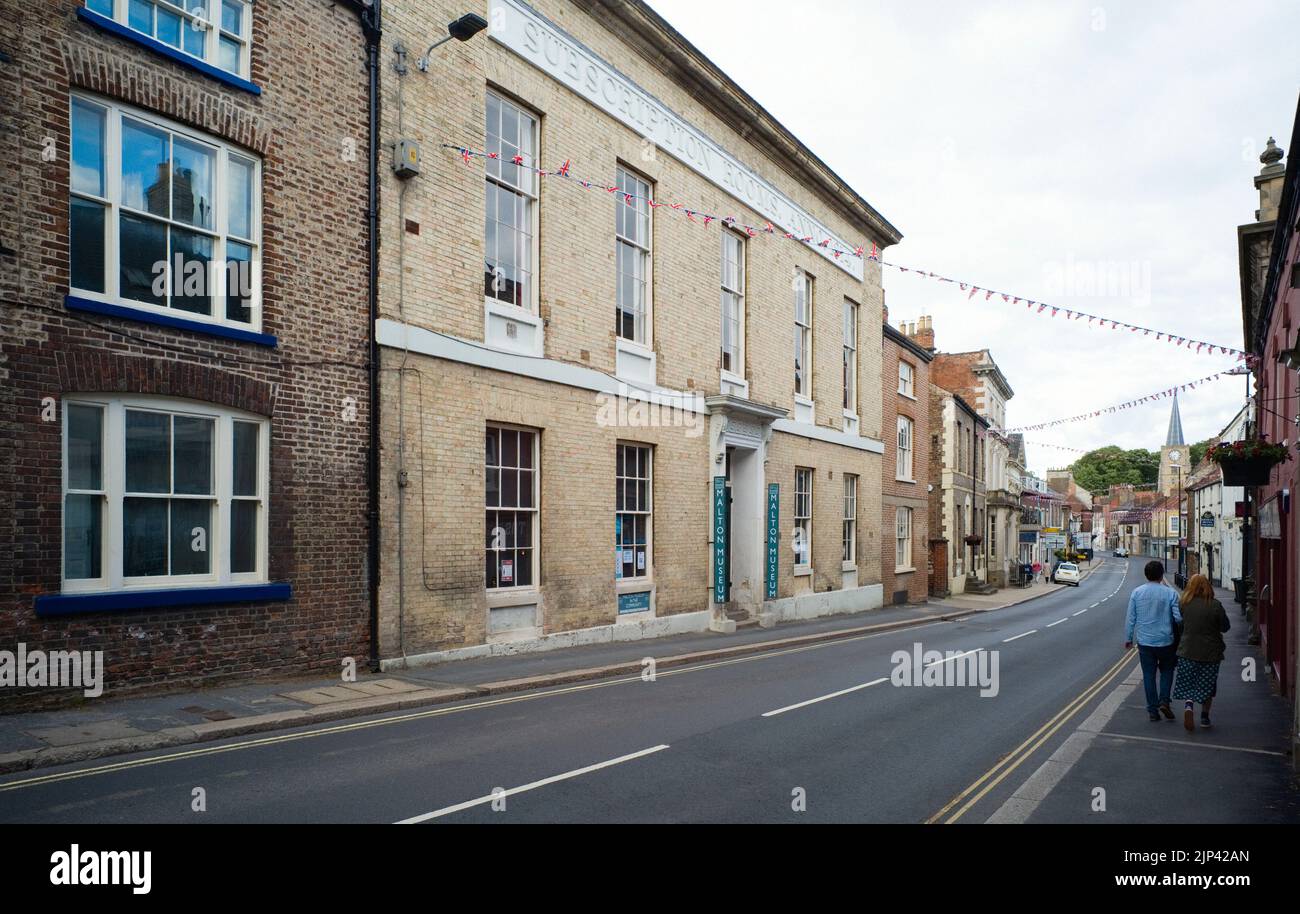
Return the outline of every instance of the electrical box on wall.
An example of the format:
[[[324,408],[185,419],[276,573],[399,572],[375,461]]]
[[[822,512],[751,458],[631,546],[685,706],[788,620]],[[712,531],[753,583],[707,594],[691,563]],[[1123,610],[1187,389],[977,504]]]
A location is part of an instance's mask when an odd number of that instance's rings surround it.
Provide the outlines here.
[[[420,172],[420,155],[419,146],[416,141],[408,139],[401,139],[394,145],[394,154],[393,169],[397,177],[403,179],[417,176]]]

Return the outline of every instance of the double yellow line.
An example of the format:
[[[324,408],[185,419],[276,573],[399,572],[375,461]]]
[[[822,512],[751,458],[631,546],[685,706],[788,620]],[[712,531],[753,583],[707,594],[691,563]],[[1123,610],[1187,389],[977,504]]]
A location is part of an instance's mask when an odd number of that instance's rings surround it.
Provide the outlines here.
[[[1044,744],[1114,679],[1137,653],[1131,648],[1112,667],[1087,689],[977,780],[954,797],[941,809],[927,820],[925,824],[952,824],[958,820]]]

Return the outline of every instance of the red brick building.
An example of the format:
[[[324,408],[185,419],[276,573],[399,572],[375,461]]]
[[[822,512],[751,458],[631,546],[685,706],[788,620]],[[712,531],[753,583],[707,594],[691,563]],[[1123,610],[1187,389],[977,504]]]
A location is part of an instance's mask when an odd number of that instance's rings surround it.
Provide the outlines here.
[[[1272,142],[1260,159],[1265,165],[1255,182],[1261,196],[1255,223],[1240,226],[1239,231],[1245,349],[1253,355],[1257,426],[1246,435],[1289,445],[1289,458],[1271,469],[1267,483],[1254,488],[1250,500],[1254,543],[1247,543],[1254,559],[1253,588],[1257,603],[1257,622],[1268,669],[1282,693],[1297,705],[1291,733],[1295,736],[1300,715],[1297,691],[1300,669],[1297,640],[1300,629],[1300,561],[1296,561],[1300,537],[1300,514],[1294,507],[1295,494],[1300,488],[1300,455],[1296,449],[1298,406],[1295,398],[1300,368],[1300,227],[1300,169],[1297,148],[1300,144],[1300,109],[1298,105],[1286,167],[1281,164],[1283,153]]]
[[[368,126],[367,43],[356,4],[311,0],[208,3],[213,19],[168,3],[119,0],[42,0],[0,20],[0,75],[10,92],[0,156],[0,292],[7,314],[0,359],[0,642],[6,649],[104,651],[104,694],[275,672],[339,669],[345,656],[363,663],[369,648],[368,578]],[[7,696],[9,708],[61,700],[68,692],[44,690]]]
[[[889,326],[887,311],[883,327],[882,388],[882,426],[886,434],[892,429],[896,436],[892,446],[886,438],[882,479],[882,553],[881,576],[886,603],[924,602],[928,592],[929,515],[928,470],[930,457],[929,370],[933,354],[917,341],[918,335],[930,331],[930,317],[921,317],[918,324],[903,324],[900,331]]]

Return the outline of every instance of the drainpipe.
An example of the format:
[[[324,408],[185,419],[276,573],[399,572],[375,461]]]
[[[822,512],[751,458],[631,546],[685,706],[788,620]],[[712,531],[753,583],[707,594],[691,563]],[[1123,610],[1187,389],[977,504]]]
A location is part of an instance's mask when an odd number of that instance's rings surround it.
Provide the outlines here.
[[[368,536],[369,628],[369,669],[375,673],[379,668],[378,640],[380,555],[379,548],[379,448],[380,436],[379,351],[375,328],[378,315],[378,244],[379,222],[378,182],[379,82],[379,54],[381,27],[380,0],[348,0],[359,16],[366,43],[368,86],[368,184],[367,197],[368,341],[369,429],[367,463],[368,505],[367,512]]]

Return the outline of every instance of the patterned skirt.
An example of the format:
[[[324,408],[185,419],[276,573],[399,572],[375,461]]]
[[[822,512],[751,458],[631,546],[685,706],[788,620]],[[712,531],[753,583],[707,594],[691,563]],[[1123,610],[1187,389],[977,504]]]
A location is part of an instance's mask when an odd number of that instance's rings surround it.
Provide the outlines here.
[[[1176,700],[1191,700],[1200,704],[1217,694],[1217,679],[1220,663],[1216,662],[1201,662],[1179,657],[1176,667],[1176,677],[1172,697]]]

